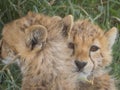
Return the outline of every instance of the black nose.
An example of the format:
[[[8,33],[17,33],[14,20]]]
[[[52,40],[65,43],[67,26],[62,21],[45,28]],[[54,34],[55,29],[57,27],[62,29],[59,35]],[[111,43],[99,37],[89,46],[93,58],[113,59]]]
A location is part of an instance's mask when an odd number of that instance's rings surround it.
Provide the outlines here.
[[[87,63],[88,62],[86,62],[75,60],[75,63],[78,68],[79,71],[85,67]]]

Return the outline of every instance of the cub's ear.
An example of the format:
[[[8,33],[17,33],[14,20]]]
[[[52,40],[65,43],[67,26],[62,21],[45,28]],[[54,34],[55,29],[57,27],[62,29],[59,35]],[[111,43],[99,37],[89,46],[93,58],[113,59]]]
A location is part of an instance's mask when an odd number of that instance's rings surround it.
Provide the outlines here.
[[[54,21],[58,21],[63,19],[59,16],[53,16],[52,19]]]
[[[47,30],[44,26],[38,25],[33,25],[31,26],[25,30],[25,32],[26,36],[25,34],[26,46],[31,50],[33,50],[35,47],[38,51],[38,49],[42,49],[43,44],[46,42],[47,34]]]
[[[69,15],[63,18],[64,27],[63,28],[63,36],[65,37],[69,37],[71,32],[71,30],[73,26],[73,16],[71,15]]]
[[[113,48],[112,47],[115,42],[115,40],[117,36],[118,32],[116,27],[111,28],[109,31],[108,30],[105,34],[106,38],[107,37],[109,45],[109,48]]]
[[[35,12],[29,11],[28,10],[27,16],[33,16],[34,17],[35,16]]]

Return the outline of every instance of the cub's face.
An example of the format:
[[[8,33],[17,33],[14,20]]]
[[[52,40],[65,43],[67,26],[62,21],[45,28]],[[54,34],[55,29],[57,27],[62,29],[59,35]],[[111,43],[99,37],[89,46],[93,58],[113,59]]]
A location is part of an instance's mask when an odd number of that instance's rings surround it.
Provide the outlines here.
[[[6,64],[10,63],[12,59],[14,59],[16,55],[16,54],[4,40],[1,40],[0,43],[0,52],[1,50],[0,54],[0,58],[1,58],[3,63]]]
[[[69,44],[70,48],[74,49],[73,50],[72,58],[73,56],[75,61],[76,62],[74,62],[76,66],[76,72],[80,73],[79,74],[79,78],[84,81],[85,80],[93,80],[93,78],[101,74],[102,74],[101,71],[104,67],[110,64],[112,59],[111,52],[111,48],[114,43],[116,36],[117,32],[116,28],[112,28],[112,29],[106,32],[103,31],[98,27],[94,25],[90,22],[86,21],[88,20],[85,20],[76,22],[75,23],[72,30],[72,40],[73,42]]]

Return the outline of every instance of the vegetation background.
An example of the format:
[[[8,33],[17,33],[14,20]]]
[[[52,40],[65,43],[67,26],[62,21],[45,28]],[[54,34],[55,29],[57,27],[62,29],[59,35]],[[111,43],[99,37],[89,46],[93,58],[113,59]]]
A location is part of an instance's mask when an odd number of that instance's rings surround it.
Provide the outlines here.
[[[115,26],[117,27],[119,32],[120,32],[120,0],[0,0],[0,32],[1,32],[4,25],[5,24],[11,21],[21,17],[27,14],[28,11],[32,11],[41,13],[52,16],[54,15],[58,15],[62,17],[63,17],[66,15],[71,14],[74,16],[75,20],[80,19],[88,18],[92,21],[99,25],[102,29],[107,30],[108,30],[112,27]],[[12,64],[8,69],[3,72],[0,72],[0,90],[20,90],[21,84],[21,76],[19,68],[15,65]],[[113,48],[113,57],[114,55],[112,66],[111,64],[112,69],[110,74],[111,74],[116,78],[118,90],[120,90],[120,38],[118,35],[118,40],[117,38],[116,43]],[[1,62],[0,65],[0,71],[4,65]]]

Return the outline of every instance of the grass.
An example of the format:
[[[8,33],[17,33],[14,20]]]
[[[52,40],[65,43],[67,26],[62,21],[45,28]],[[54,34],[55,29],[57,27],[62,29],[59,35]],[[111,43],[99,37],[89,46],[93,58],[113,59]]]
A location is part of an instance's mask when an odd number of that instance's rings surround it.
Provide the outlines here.
[[[25,15],[28,11],[32,11],[46,14],[51,16],[54,15],[58,15],[62,17],[63,17],[66,15],[71,14],[74,16],[75,20],[80,18],[88,18],[92,21],[96,23],[104,29],[107,30],[114,26],[118,28],[119,32],[120,30],[120,7],[119,9],[120,4],[120,0],[0,0],[0,32],[1,32],[4,25],[5,24],[9,22]],[[0,72],[0,90],[19,90],[21,85],[21,77],[19,68],[15,65],[11,65],[9,70],[3,71],[5,72]],[[114,76],[118,81],[118,90],[120,89],[120,38],[119,36],[113,48],[113,57],[114,55],[112,66],[111,64],[112,69],[111,74],[115,75]],[[0,63],[0,70],[3,66],[2,63]]]

